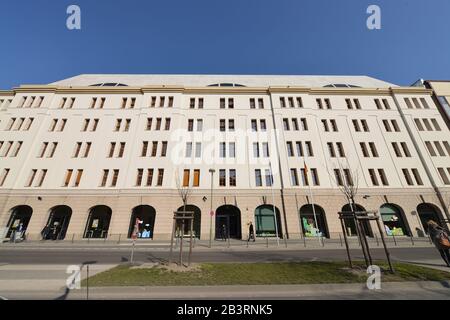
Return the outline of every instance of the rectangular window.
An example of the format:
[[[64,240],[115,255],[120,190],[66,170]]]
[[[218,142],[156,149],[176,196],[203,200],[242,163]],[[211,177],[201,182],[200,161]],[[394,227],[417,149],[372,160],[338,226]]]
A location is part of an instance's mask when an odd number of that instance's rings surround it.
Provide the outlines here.
[[[53,142],[52,145],[50,152],[48,156],[48,158],[52,158],[54,156],[56,149],[56,148],[58,144],[57,142]]]
[[[100,100],[100,104],[99,108],[102,109],[103,109],[105,102],[106,99],[105,98],[101,98]]]
[[[359,123],[358,121],[354,119],[355,120],[352,120],[353,125],[356,132],[360,132],[361,131],[360,128]]]
[[[355,105],[356,109],[361,109],[361,107],[359,99],[354,99],[353,101]]]
[[[373,157],[379,157],[375,144],[373,142],[369,142],[369,147],[371,151]]]
[[[234,119],[229,119],[228,123],[228,127],[229,131],[234,131],[235,129],[235,124]]]
[[[321,121],[325,132],[328,132],[329,131],[328,122],[327,120],[323,119]]]
[[[203,119],[197,119],[197,132],[202,132],[203,130]]]
[[[195,107],[195,98],[190,98],[190,109],[194,109]]]
[[[302,99],[301,97],[297,97],[296,100],[297,100],[297,104],[299,108],[303,108],[303,104]]]
[[[421,106],[418,100],[416,99],[418,98],[412,98],[412,100],[414,104],[417,109],[421,109]]]
[[[273,177],[270,170],[269,169],[265,169],[265,176],[266,186],[270,187],[271,186],[273,185]]]
[[[410,175],[409,171],[406,169],[402,169],[403,174],[407,184],[410,186],[414,185],[413,184],[413,182]]]
[[[338,128],[337,125],[336,120],[332,119],[330,121],[333,132],[338,132]]]
[[[316,102],[319,109],[323,109],[323,107],[322,100],[320,99],[316,99]]]
[[[136,186],[141,186],[143,177],[143,169],[138,169],[137,171]]]
[[[229,145],[229,157],[231,158],[235,158],[235,142],[230,142]]]
[[[348,169],[343,169],[345,179],[347,186],[353,186],[353,181],[350,170]]]
[[[168,107],[171,108],[173,107],[174,101],[174,97],[170,96],[169,99]]]
[[[225,142],[221,142],[219,146],[219,154],[220,158],[225,158],[226,156],[226,144]]]
[[[229,172],[229,180],[230,186],[236,186],[236,170],[234,169],[230,169]]]
[[[260,121],[260,125],[261,131],[265,132],[267,130],[266,121],[265,119],[261,119]]]
[[[331,103],[330,99],[324,99],[326,107],[328,108],[326,109],[332,109]]]
[[[16,143],[15,149],[14,149],[12,154],[11,157],[17,157],[18,154],[23,144],[23,143],[24,142],[20,141]]]
[[[157,118],[156,121],[156,126],[155,130],[160,131],[161,129],[162,122],[162,118]]]
[[[387,132],[391,132],[392,131],[390,125],[389,126],[389,122],[388,120],[384,120],[382,121],[385,128],[386,133]]]
[[[168,143],[167,141],[164,141],[162,142],[161,157],[166,157],[167,153],[167,149]]]
[[[259,109],[263,109],[264,107],[264,100],[261,98],[259,98],[258,101],[258,105]]]
[[[83,171],[83,169],[79,169],[78,171],[77,169],[77,174],[75,182],[73,186],[76,187],[78,187],[80,183],[82,177]]]
[[[368,132],[370,131],[369,128],[367,121],[363,119],[364,120],[361,120],[362,127],[364,132]]]
[[[186,144],[186,148],[185,157],[187,158],[191,158],[192,156],[192,142],[187,142]]]
[[[286,106],[286,102],[284,97],[280,97],[280,104],[281,108],[285,108]]]
[[[289,141],[286,143],[287,147],[287,152],[289,157],[293,157],[294,155],[293,145],[291,141]]]
[[[391,122],[395,132],[400,132],[400,129],[398,125],[396,120],[392,120]]]
[[[220,119],[220,130],[221,132],[225,132],[226,130],[226,120],[224,119]]]
[[[360,145],[362,152],[363,156],[367,158],[368,156],[369,158],[369,154],[365,143],[361,142],[360,141]]]
[[[125,124],[124,132],[128,132],[130,127],[131,121],[131,119],[126,119]]]
[[[434,119],[431,119],[431,121],[436,131],[441,131],[441,129],[436,119],[432,118]]]
[[[297,156],[299,157],[303,157],[304,155],[303,149],[302,142],[297,141],[296,144]]]
[[[411,154],[408,148],[406,143],[404,142],[402,142],[400,143],[404,153],[406,157],[411,157]]]
[[[1,188],[4,184],[9,174],[10,170],[9,168],[5,168],[5,170],[4,168],[0,177],[0,186]]]
[[[68,187],[71,179],[72,173],[73,175],[73,171],[72,169],[68,169],[66,173],[66,176],[64,181],[64,185],[62,186],[67,187]]]
[[[289,131],[290,130],[289,125],[289,119],[285,118],[283,120],[283,126],[285,131]]]
[[[74,155],[73,153],[73,158],[77,158],[79,155],[81,149],[82,143],[83,142],[77,142],[75,148]]]
[[[199,109],[203,109],[204,105],[204,100],[203,98],[199,98],[198,103],[198,107]]]
[[[33,183],[33,181],[36,175],[37,171],[37,169],[32,169],[31,174],[30,172],[30,176],[26,185],[26,187],[31,187]]]
[[[413,109],[413,107],[409,98],[404,98],[404,100],[406,104],[408,109]]]
[[[258,158],[260,157],[259,144],[257,143],[253,143],[253,156],[254,158]]]
[[[336,156],[333,144],[330,142],[328,142],[327,145],[329,152],[331,158],[332,156],[332,158],[336,157]]]
[[[226,170],[224,169],[220,169],[219,172],[219,186],[226,186]]]
[[[342,186],[344,185],[343,182],[341,172],[339,169],[334,169],[334,171],[336,183],[338,186]]]
[[[146,157],[147,155],[148,145],[148,141],[143,141],[142,146],[141,157]]]
[[[226,101],[225,98],[221,98],[220,101],[220,108],[222,109],[226,108],[225,107],[226,102],[224,101]]]
[[[384,169],[378,169],[378,171],[381,181],[384,186],[388,186],[389,185]]]
[[[319,178],[318,176],[317,169],[313,168],[310,169],[312,178],[312,182],[314,186],[319,186],[320,184]]]
[[[312,144],[310,141],[306,141],[305,144],[307,152],[307,156],[309,157],[313,157],[314,155],[313,151]]]
[[[229,98],[228,101],[228,107],[229,109],[233,109],[234,107],[234,100],[233,98]]]
[[[423,182],[421,178],[418,170],[414,168],[413,167],[412,172],[414,177],[417,184],[418,185],[423,185]]]
[[[375,104],[377,108],[377,109],[381,110],[382,108],[381,103],[379,99],[374,99]]]
[[[120,147],[118,157],[121,158],[123,157],[125,148],[125,142],[121,142],[120,145]]]
[[[294,131],[298,131],[299,130],[299,126],[298,122],[296,118],[293,118],[292,121],[292,127]]]
[[[372,185],[374,186],[378,186],[379,184],[376,174],[374,169],[369,169],[369,175],[371,179]]]
[[[383,99],[382,102],[383,100],[383,104],[386,110],[387,110],[391,109],[389,103],[387,99]]]
[[[186,169],[185,168],[183,175],[183,187],[189,187],[190,174],[190,170]]]
[[[48,142],[44,142],[42,145],[41,149],[38,155],[38,158],[43,158],[45,154],[46,150],[48,146]],[[0,142],[0,146],[1,148],[1,144]]]
[[[118,179],[119,174],[119,170],[118,169],[114,169],[113,172],[113,176],[111,184],[111,187],[116,187]]]
[[[120,130],[122,119],[117,119],[116,122],[115,126],[115,130],[113,130],[117,132],[120,131]]]
[[[258,187],[262,186],[262,181],[261,170],[259,169],[255,169],[255,185]]]
[[[299,184],[297,170],[295,169],[290,169],[291,173],[291,180],[292,186],[298,186]]]
[[[194,172],[193,187],[199,187],[200,179],[200,170],[196,169],[195,168]]]
[[[263,157],[267,157],[266,158],[270,157],[269,150],[269,146],[267,142],[263,142],[265,143],[262,143],[263,151]]]
[[[100,186],[103,187],[107,186],[106,185],[109,173],[109,170],[105,169],[103,170],[103,174]]]
[[[345,153],[343,145],[341,142],[337,142],[336,144],[339,156],[341,157],[345,157]]]
[[[152,144],[151,158],[152,157],[156,157],[157,153],[158,143],[157,141],[153,141]]]
[[[288,99],[288,103],[290,108],[294,108],[295,107],[294,102],[294,101],[293,97],[289,97]]]
[[[397,157],[402,157],[402,155],[398,145],[396,142],[392,142],[392,146],[395,154]]]
[[[197,158],[201,158],[202,148],[202,146],[200,142],[197,142],[195,146],[195,157]]]
[[[156,103],[157,97],[151,97],[151,100],[150,107],[155,107],[156,105]]]
[[[254,98],[250,98],[249,102],[250,100],[250,107],[251,109],[255,109],[256,107],[255,99]]]
[[[425,109],[430,109],[430,108],[425,98],[420,98],[420,100],[422,104]]]
[[[447,175],[444,169],[445,168],[437,168],[440,175],[444,184],[447,185],[449,185],[450,183],[449,177]],[[1,182],[0,180],[0,184],[1,186]],[[450,172],[449,173],[450,175]]]
[[[251,127],[253,132],[257,132],[258,131],[257,120],[253,120],[255,119],[251,120]]]
[[[152,169],[148,169],[147,172],[147,177],[146,186],[151,186],[152,184],[154,170]]]
[[[304,169],[306,168],[301,168],[300,170],[302,181],[303,186],[309,186],[309,181],[308,177],[307,170]]]
[[[159,107],[164,107],[165,103],[165,97],[160,97],[160,102]]]
[[[188,119],[188,132],[192,132],[193,130],[194,124],[194,120],[192,119]]]

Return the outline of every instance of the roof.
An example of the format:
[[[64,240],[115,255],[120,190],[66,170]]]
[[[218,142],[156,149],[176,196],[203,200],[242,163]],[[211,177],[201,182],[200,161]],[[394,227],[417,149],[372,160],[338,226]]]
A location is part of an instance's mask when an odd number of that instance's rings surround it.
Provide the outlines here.
[[[367,76],[338,76],[294,75],[193,75],[173,75],[153,74],[149,75],[143,74],[83,74],[52,83],[50,85],[69,86],[87,86],[108,84],[109,85],[123,85],[139,87],[159,85],[193,87],[204,87],[214,85],[258,87],[283,86],[308,87],[312,88],[333,85],[344,85],[355,86],[365,88],[380,88],[397,87],[393,84]]]

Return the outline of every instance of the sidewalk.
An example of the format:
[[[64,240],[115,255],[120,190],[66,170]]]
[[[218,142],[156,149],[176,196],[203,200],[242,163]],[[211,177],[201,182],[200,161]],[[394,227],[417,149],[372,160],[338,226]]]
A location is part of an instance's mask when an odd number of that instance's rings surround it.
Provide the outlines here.
[[[232,239],[228,241],[222,241],[214,240],[210,249],[208,240],[195,240],[193,243],[193,249],[198,251],[236,250],[243,251],[264,250],[268,248],[280,250],[305,250],[312,249],[316,250],[321,248],[328,249],[345,249],[345,244],[343,240],[337,239],[319,239],[315,238],[301,239],[277,240],[273,238],[261,238],[254,242],[248,242],[244,240],[238,240]],[[130,240],[120,242],[100,239],[91,240],[75,241],[29,241],[18,243],[11,243],[7,242],[0,244],[0,250],[4,248],[11,249],[29,248],[46,250],[51,249],[99,249],[129,250],[132,245]],[[428,238],[413,238],[406,237],[402,238],[390,238],[386,239],[386,244],[388,248],[433,247]],[[135,245],[138,251],[146,250],[165,251],[170,250],[170,241],[152,240],[138,240]],[[370,248],[382,248],[382,242],[378,239],[368,239]],[[360,248],[358,240],[354,238],[348,240],[350,249],[356,249]],[[184,247],[189,248],[189,239],[184,239]],[[178,248],[178,244],[174,242],[174,248]]]

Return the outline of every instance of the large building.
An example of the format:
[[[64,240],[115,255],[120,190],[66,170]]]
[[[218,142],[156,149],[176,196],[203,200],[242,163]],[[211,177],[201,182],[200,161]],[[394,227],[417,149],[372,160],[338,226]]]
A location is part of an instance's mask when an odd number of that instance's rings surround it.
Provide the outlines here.
[[[432,98],[432,90],[420,87],[401,87],[366,76],[269,76],[217,75],[81,75],[46,85],[23,85],[8,91],[0,91],[0,224],[4,237],[9,237],[13,230],[23,230],[28,239],[130,238],[137,217],[141,220],[139,237],[168,240],[172,231],[173,215],[183,204],[181,193],[188,194],[186,209],[194,212],[194,233],[202,239],[209,239],[211,229],[213,237],[247,238],[249,222],[253,222],[258,236],[280,236],[292,238],[320,235],[337,239],[342,231],[337,212],[350,210],[341,186],[357,186],[356,210],[380,211],[387,235],[408,236],[424,236],[424,223],[430,219],[446,223],[450,197],[450,158],[449,131]],[[355,235],[355,225],[346,220],[345,229],[349,236]],[[376,232],[375,225],[366,225],[368,236]]]

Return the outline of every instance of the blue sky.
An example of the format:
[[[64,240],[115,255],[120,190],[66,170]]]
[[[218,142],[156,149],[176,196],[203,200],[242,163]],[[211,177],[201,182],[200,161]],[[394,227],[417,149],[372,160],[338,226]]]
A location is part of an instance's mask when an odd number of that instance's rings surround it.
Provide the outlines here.
[[[245,0],[158,0],[71,0],[0,0],[0,88],[7,89],[21,84],[48,83],[82,73],[180,73],[209,74],[364,74],[402,85],[409,85],[419,78],[436,79],[450,79],[450,24],[448,18],[450,11],[450,1],[446,0]],[[66,28],[66,8],[71,4],[80,5],[82,14],[82,30],[72,32]],[[367,8],[371,4],[380,5],[382,14],[382,30],[371,31],[366,28]]]

